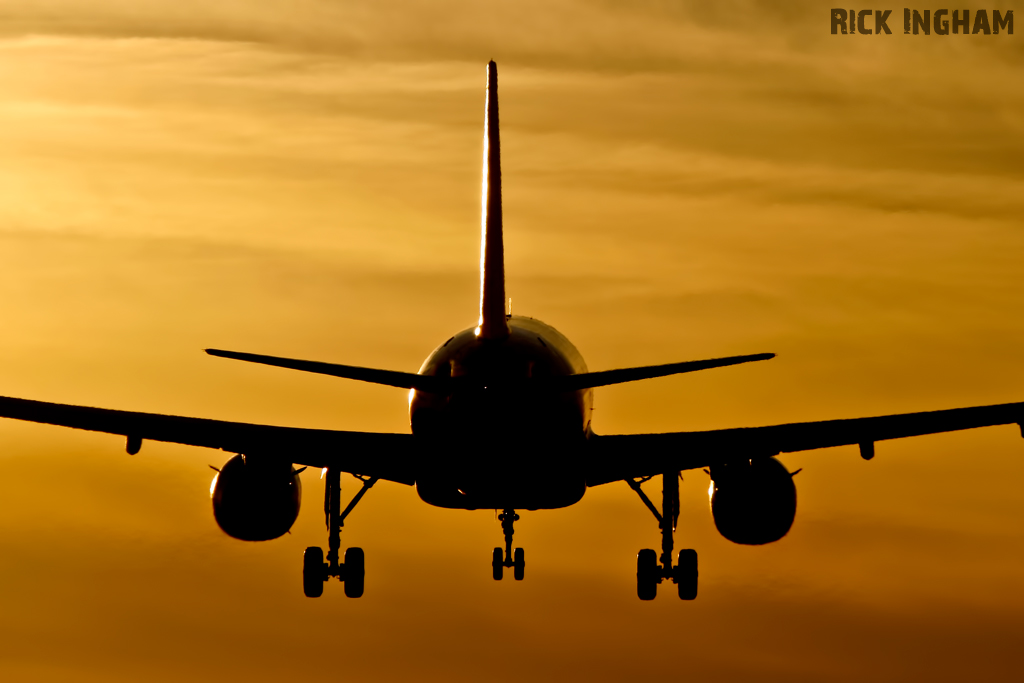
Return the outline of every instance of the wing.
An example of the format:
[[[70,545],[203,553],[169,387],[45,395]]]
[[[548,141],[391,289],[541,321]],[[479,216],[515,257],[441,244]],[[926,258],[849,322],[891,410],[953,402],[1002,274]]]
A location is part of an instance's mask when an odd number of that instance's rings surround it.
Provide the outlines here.
[[[620,480],[672,471],[705,467],[734,458],[768,457],[782,453],[857,444],[864,458],[873,457],[875,442],[885,440],[1014,423],[1020,425],[1024,437],[1024,403],[1006,404],[873,417],[694,432],[627,435],[591,436],[591,455],[588,466],[587,483],[591,486]]]
[[[278,455],[296,464],[314,467],[338,467],[343,471],[376,477],[411,485],[415,480],[412,453],[412,435],[294,428],[68,405],[0,396],[0,417],[56,425],[126,436],[130,451],[144,439],[205,447],[246,454],[263,453]]]

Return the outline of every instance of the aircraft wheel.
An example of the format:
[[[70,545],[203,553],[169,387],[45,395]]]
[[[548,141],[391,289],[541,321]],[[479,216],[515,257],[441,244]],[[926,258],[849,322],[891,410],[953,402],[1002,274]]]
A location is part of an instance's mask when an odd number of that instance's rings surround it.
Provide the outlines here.
[[[493,578],[496,582],[502,580],[503,576],[503,550],[499,546],[493,549],[492,558],[492,570]]]
[[[524,579],[525,565],[524,548],[516,548],[514,552],[514,563],[513,561],[514,578],[517,582]]]
[[[655,551],[650,549],[642,549],[637,556],[637,595],[642,600],[653,600],[656,596],[658,580],[658,570],[659,568]]]
[[[314,598],[322,595],[326,578],[324,569],[323,552],[321,548],[317,547],[309,547],[304,551],[303,560],[303,589],[306,597]]]
[[[677,582],[678,588],[679,598],[683,600],[692,600],[696,598],[698,585],[698,565],[697,552],[692,549],[679,550],[675,577]]]
[[[364,554],[363,549],[356,547],[346,549],[344,557],[344,591],[346,596],[350,598],[357,598],[362,596],[364,591],[364,577],[365,573],[364,562]]]

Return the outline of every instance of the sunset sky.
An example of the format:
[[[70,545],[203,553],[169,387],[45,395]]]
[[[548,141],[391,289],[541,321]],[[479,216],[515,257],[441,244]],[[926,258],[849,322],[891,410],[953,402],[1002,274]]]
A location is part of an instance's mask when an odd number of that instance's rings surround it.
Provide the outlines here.
[[[1011,35],[904,36],[901,7],[892,7],[891,35],[830,35],[829,2],[379,1],[0,0],[0,395],[202,417],[349,430],[408,431],[407,396],[402,390],[207,357],[206,346],[414,372],[434,346],[476,321],[485,64],[499,63],[507,291],[515,312],[552,323],[576,344],[592,370],[761,352],[779,354],[768,362],[596,389],[594,431],[603,434],[710,429],[1024,401],[1024,24]],[[528,555],[525,582],[491,580],[490,551],[503,538],[493,512],[428,508],[408,486],[376,485],[348,520],[341,541],[366,550],[366,597],[351,601],[333,580],[318,601],[301,595],[301,551],[326,543],[319,472],[304,472],[304,509],[290,536],[257,545],[231,540],[210,513],[209,482],[228,453],[149,442],[128,457],[122,438],[0,419],[0,679],[14,681],[342,680],[545,681],[685,677],[705,681],[1008,680],[1024,672],[1024,441],[1015,425],[879,444],[869,464],[851,446],[781,457],[797,475],[798,517],[788,537],[764,548],[737,546],[717,535],[708,508],[704,472],[685,472],[676,547],[699,550],[699,599],[683,604],[665,584],[653,604],[635,598],[635,552],[660,543],[656,522],[624,483],[595,487],[572,509],[522,513],[515,539]],[[994,2],[969,9],[1014,9],[1024,23],[1024,2]],[[357,489],[346,474],[343,498]]]

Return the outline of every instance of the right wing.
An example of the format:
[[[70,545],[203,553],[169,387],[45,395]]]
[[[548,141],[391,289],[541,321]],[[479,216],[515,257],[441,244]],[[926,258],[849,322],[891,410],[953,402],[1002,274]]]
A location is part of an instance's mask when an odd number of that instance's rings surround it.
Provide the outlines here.
[[[709,466],[738,458],[745,459],[773,456],[784,453],[847,445],[859,445],[864,458],[872,458],[876,441],[1008,424],[1020,424],[1024,436],[1024,403],[1005,404],[873,417],[691,432],[601,436],[591,435],[587,482],[591,486],[626,479]]]
[[[68,405],[0,396],[0,417],[121,435],[131,440],[151,440],[205,447],[246,454],[264,453],[280,457],[296,464],[314,467],[336,467],[345,472],[371,476],[411,485],[415,482],[416,475],[412,453],[412,435],[313,429],[275,426]]]

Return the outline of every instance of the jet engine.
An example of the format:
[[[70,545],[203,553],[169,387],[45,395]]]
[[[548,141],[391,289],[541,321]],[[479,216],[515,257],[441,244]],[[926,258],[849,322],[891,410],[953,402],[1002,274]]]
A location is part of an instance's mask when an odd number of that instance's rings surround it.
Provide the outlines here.
[[[787,534],[793,523],[796,511],[796,492],[791,473],[776,458],[758,458],[711,467],[712,484],[709,488],[710,505],[715,524],[722,536],[735,543],[750,545],[760,545],[777,541]]]
[[[277,459],[236,455],[221,468],[211,484],[211,496],[215,520],[224,532],[237,539],[251,541],[272,540],[288,532],[298,516],[301,496],[300,479],[291,464]]]

